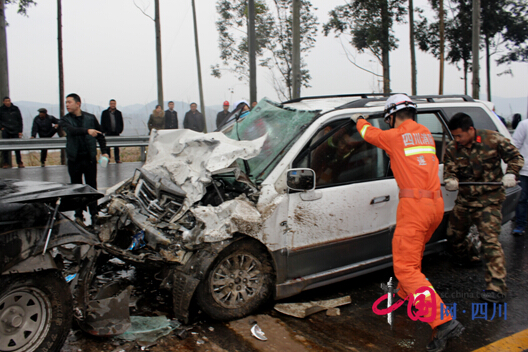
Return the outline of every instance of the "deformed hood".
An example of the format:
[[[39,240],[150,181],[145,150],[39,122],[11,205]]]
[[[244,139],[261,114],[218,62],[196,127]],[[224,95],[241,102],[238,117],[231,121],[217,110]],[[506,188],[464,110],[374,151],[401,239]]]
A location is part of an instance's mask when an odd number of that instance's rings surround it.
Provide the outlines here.
[[[226,137],[223,133],[215,132],[206,134],[184,129],[178,130],[167,130],[153,131],[149,145],[147,160],[143,168],[154,173],[168,177],[186,193],[184,207],[188,208],[193,204],[202,199],[206,192],[206,188],[212,181],[212,174],[229,167],[238,159],[249,159],[258,155],[267,136],[251,141],[237,141]]]
[[[37,202],[46,203],[50,203],[55,202],[57,198],[61,197],[61,202],[60,211],[66,211],[75,209],[84,204],[86,204],[105,196],[89,186],[82,184],[67,184],[51,182],[37,181],[26,181],[14,179],[4,179],[0,181],[0,203],[33,203]]]

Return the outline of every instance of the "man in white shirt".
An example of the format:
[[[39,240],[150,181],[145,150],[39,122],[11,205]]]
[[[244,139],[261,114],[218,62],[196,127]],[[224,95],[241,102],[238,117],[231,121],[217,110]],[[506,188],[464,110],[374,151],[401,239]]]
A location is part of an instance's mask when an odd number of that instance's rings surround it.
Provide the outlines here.
[[[520,235],[524,234],[527,222],[528,202],[528,162],[526,162],[528,159],[528,120],[524,119],[518,124],[513,136],[513,143],[525,159],[525,164],[524,165],[520,172],[520,185],[522,189],[520,198],[516,208],[516,226],[512,233],[515,235]]]

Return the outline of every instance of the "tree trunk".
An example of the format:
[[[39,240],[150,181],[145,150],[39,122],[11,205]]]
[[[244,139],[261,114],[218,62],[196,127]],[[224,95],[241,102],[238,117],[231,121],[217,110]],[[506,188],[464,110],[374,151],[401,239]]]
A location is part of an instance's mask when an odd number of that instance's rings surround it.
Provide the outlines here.
[[[61,0],[57,0],[57,18],[58,40],[58,62],[59,84],[59,118],[62,118],[65,114],[65,102],[64,83],[63,60],[62,33],[62,11]],[[60,161],[61,165],[66,165],[66,153],[65,149],[61,149],[60,156]],[[59,137],[65,137],[66,135],[65,131],[59,125],[58,132]]]
[[[390,49],[389,44],[389,22],[388,5],[387,0],[383,0],[381,3],[382,29],[382,54],[383,76],[383,94],[389,95],[391,91],[390,86],[390,70],[389,53]]]
[[[467,95],[467,91],[468,77],[468,63],[465,59],[463,64],[464,68],[464,95]]]
[[[2,0],[0,3],[0,95],[2,98],[9,95],[9,85],[8,68],[7,45],[6,26],[4,1]]]
[[[439,0],[439,20],[440,25],[439,32],[440,39],[439,44],[440,45],[439,50],[440,57],[439,59],[440,63],[439,74],[439,95],[443,95],[444,75],[444,50],[445,52],[444,43],[445,40],[444,35],[444,13],[443,0]]]
[[[490,40],[488,35],[486,33],[485,37],[486,57],[486,67],[487,87],[487,93],[488,101],[492,102],[491,91],[491,85],[490,64]]]
[[[254,0],[248,0],[248,24],[249,64],[250,86],[250,105],[255,101],[257,101],[257,95],[256,72],[256,44],[255,21],[255,7]]]
[[[480,86],[479,73],[479,50],[480,28],[480,0],[473,0],[472,15],[472,71],[473,75],[472,80],[472,97],[475,99],[479,99],[479,90]]]
[[[293,0],[292,9],[292,46],[292,64],[293,96],[290,98],[300,98],[301,82],[301,74],[300,51],[300,14],[301,0]]]
[[[411,65],[412,95],[417,95],[417,71],[416,66],[415,43],[414,19],[413,0],[409,0],[409,12],[410,34],[410,43],[411,61]]]
[[[208,132],[207,131],[207,124],[203,92],[202,82],[200,57],[198,36],[197,23],[196,13],[195,2],[196,1],[192,0],[193,20],[194,25],[195,47],[197,63],[198,82],[200,99],[200,109],[205,121],[204,133]]]
[[[164,107],[163,89],[162,70],[162,58],[161,41],[160,18],[159,0],[155,0],[155,21],[156,43],[156,47],[157,69],[157,80],[158,100],[158,104]]]

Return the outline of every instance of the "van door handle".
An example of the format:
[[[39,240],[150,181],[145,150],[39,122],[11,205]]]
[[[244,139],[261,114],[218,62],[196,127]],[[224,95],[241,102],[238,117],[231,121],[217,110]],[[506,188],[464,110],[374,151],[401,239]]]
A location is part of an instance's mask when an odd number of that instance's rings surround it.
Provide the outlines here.
[[[378,197],[372,199],[370,203],[371,205],[390,201],[390,196],[388,195],[384,196]]]

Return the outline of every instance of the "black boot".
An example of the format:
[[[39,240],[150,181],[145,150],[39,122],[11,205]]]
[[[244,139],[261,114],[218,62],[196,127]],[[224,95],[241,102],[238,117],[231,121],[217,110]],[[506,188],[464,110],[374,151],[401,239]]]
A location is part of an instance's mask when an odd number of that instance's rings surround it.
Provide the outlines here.
[[[465,329],[461,323],[456,320],[452,320],[448,322],[440,325],[433,330],[433,332],[430,343],[428,344],[426,348],[428,352],[439,352],[444,351],[447,345],[448,340],[452,338],[458,337]]]

